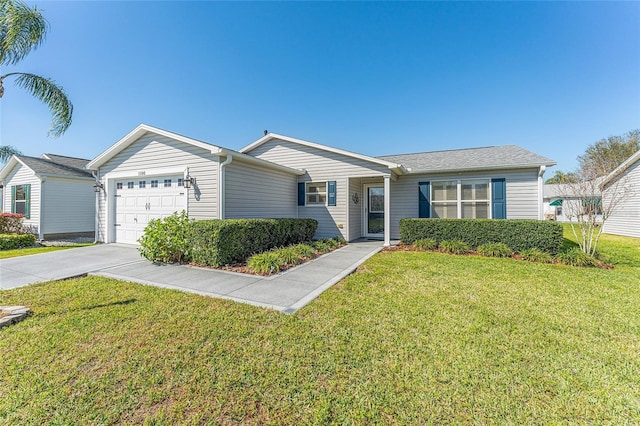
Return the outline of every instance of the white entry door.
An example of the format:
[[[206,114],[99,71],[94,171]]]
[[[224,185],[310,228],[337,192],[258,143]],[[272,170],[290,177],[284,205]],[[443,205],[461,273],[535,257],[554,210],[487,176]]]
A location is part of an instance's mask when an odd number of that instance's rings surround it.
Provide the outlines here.
[[[365,205],[365,235],[371,237],[384,237],[384,187],[375,185],[365,185],[365,193],[367,197]]]
[[[120,243],[137,244],[140,237],[144,234],[144,230],[150,220],[166,217],[186,209],[186,191],[182,174],[169,176],[147,177],[139,177],[124,179],[120,179],[115,182],[116,187],[115,194],[115,241]]]

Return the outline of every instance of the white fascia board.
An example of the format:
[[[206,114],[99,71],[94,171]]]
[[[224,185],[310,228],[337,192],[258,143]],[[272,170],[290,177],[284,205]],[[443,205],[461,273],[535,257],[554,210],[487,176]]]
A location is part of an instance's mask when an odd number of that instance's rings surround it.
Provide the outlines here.
[[[51,174],[36,174],[36,176],[43,180],[50,178],[66,179],[71,180],[84,180],[92,182],[96,181],[95,180],[94,178],[90,176],[86,177],[74,176],[63,175]]]
[[[549,166],[549,164],[545,165],[537,164],[529,164],[527,165],[505,165],[482,167],[457,168],[447,169],[423,169],[417,170],[409,169],[408,174],[426,174],[431,173],[435,174],[446,173],[465,172],[480,171],[507,170],[520,169],[538,169],[542,166]],[[551,164],[555,165],[556,163]]]
[[[84,169],[91,170],[96,170],[101,166],[135,141],[145,133],[147,132],[174,139],[209,151],[213,154],[218,154],[221,149],[216,146],[171,132],[144,124],[140,124],[132,131],[95,158],[86,165]]]
[[[640,160],[640,150],[631,156],[604,178],[600,185],[599,185],[601,190],[610,182],[623,173],[627,169],[636,162]],[[0,179],[3,177],[0,175]]]
[[[265,143],[273,139],[278,139],[293,143],[315,148],[321,150],[335,153],[369,162],[380,165],[387,166],[390,170],[399,171],[402,175],[405,171],[403,166],[399,164],[390,162],[372,157],[328,146],[308,141],[290,137],[273,133],[269,133],[256,141],[239,150],[242,154],[252,150]]]
[[[222,156],[229,155],[233,156],[234,160],[242,161],[281,171],[292,174],[300,176],[305,174],[304,170],[297,169],[288,167],[255,157],[237,151],[221,148],[218,154]]]
[[[0,181],[4,181],[16,165],[21,164],[22,166],[27,168],[33,172],[34,171],[16,156],[14,154],[0,172]]]

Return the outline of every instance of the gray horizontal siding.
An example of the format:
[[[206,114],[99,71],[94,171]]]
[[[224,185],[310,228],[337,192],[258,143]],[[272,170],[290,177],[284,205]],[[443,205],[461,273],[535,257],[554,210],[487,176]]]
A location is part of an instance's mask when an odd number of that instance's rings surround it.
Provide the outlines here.
[[[418,217],[418,183],[425,181],[479,179],[505,178],[507,189],[507,219],[537,219],[539,202],[538,191],[538,169],[533,170],[511,171],[500,171],[476,173],[466,173],[423,175],[409,175],[399,176],[397,180],[391,182],[391,238],[396,240],[400,238],[399,221],[404,218],[413,218]]]
[[[99,171],[102,181],[105,185],[106,191],[102,192],[99,201],[99,232],[98,239],[103,242],[106,237],[107,212],[105,210],[105,202],[108,189],[104,177],[107,173],[116,172],[131,172],[131,176],[137,176],[139,172],[151,169],[157,169],[182,167],[189,168],[189,173],[197,179],[196,187],[190,190],[187,205],[189,216],[196,219],[218,218],[218,177],[219,157],[202,148],[169,138],[150,133],[146,133],[103,165]]]
[[[4,183],[4,193],[3,208],[4,212],[11,213],[11,186],[30,184],[30,219],[24,219],[23,225],[33,227],[34,232],[40,232],[40,202],[41,184],[40,180],[31,169],[19,163],[8,176]]]
[[[224,167],[225,191],[225,218],[260,218],[297,217],[297,176],[290,174],[240,162],[234,159],[232,163]]]
[[[363,186],[362,179],[358,178],[349,179],[349,191],[347,195],[349,206],[349,218],[348,237],[348,241],[352,241],[359,238],[363,235],[363,227],[362,223],[363,211],[363,206],[366,201],[363,192]],[[353,195],[358,193],[358,205],[353,200]]]
[[[624,189],[625,195],[620,202],[612,211],[610,216],[603,226],[603,232],[613,234],[640,238],[640,162],[637,162],[622,175],[621,181],[615,181],[605,189],[603,196],[604,208],[612,202],[612,191],[619,190],[621,186],[626,186],[631,189]],[[619,185],[617,189],[615,185]]]
[[[387,167],[356,158],[282,140],[272,140],[247,153],[256,157],[289,167],[306,170],[306,174],[298,178],[300,182],[319,181],[336,181],[336,189],[337,193],[336,206],[298,206],[298,217],[305,218],[312,218],[318,220],[318,229],[315,238],[323,238],[341,236],[347,239],[353,239],[355,235],[361,233],[361,223],[351,223],[347,214],[347,202],[350,189],[349,178],[387,175],[391,173]]]
[[[95,193],[93,189],[94,181],[58,178],[48,178],[42,185],[43,212],[42,229],[42,234],[65,233],[94,232],[95,227]]]

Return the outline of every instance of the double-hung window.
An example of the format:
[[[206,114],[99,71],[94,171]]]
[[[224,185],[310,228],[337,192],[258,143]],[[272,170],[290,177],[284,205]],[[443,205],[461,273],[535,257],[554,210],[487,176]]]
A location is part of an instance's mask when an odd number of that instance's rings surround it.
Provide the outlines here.
[[[431,217],[438,218],[490,218],[490,208],[489,179],[479,179],[477,180],[457,180],[437,181],[431,182]]]
[[[26,219],[30,219],[30,184],[23,185],[18,185],[12,186],[12,199],[11,212],[17,214],[22,214]]]
[[[306,182],[306,205],[326,205],[327,201],[327,182]]]

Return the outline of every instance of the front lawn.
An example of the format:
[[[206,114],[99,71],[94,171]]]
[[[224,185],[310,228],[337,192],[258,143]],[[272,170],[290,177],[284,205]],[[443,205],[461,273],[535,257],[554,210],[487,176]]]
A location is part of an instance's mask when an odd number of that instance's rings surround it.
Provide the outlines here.
[[[640,424],[640,255],[637,240],[606,236],[601,251],[605,256],[622,247],[624,262],[612,270],[581,268],[475,256],[455,256],[426,252],[385,252],[372,257],[360,269],[293,316],[247,305],[96,277],[43,284],[0,292],[1,303],[30,305],[33,315],[20,323],[0,330],[0,424],[33,424],[186,423],[317,424],[416,424],[471,423],[530,424],[573,423]]]
[[[5,250],[0,250],[0,259],[37,254],[67,249],[93,245],[92,243],[80,244],[74,244],[62,246],[43,246],[23,248],[19,249]]]

